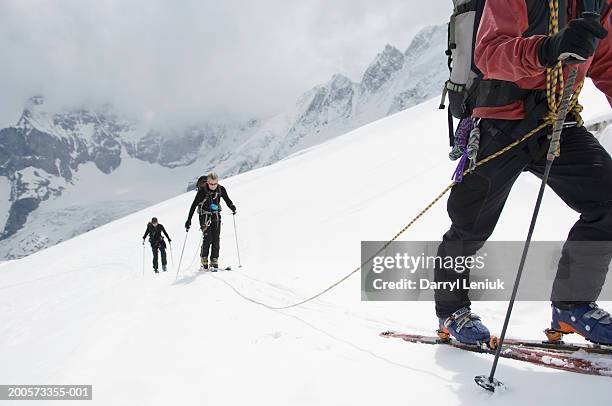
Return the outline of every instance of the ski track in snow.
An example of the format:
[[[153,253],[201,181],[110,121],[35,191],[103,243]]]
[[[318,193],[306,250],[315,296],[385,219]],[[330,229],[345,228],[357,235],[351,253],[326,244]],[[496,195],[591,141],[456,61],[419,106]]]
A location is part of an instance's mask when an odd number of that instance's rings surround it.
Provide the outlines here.
[[[197,231],[188,233],[181,273],[174,281],[184,235],[180,230],[194,194],[185,194],[140,211],[25,258],[0,264],[0,366],[0,384],[93,384],[93,400],[83,404],[118,405],[264,404],[269,405],[341,405],[397,403],[467,405],[522,405],[594,403],[607,404],[612,394],[611,379],[567,373],[502,358],[497,375],[509,388],[491,396],[473,383],[473,376],[488,373],[493,357],[439,346],[429,346],[382,339],[377,335],[386,329],[431,335],[437,326],[432,302],[362,302],[357,274],[321,298],[289,310],[271,310],[240,297],[232,288],[249,298],[277,306],[291,304],[317,293],[350,272],[360,261],[360,240],[386,240],[448,184],[454,165],[442,163],[447,153],[445,112],[435,112],[436,100],[376,122],[268,167],[245,173],[223,181],[238,208],[237,221],[243,267],[238,269],[231,214],[223,213],[221,264],[233,266],[232,272],[198,273],[197,249],[199,244]],[[523,240],[539,184],[524,174],[514,189],[493,239]],[[173,263],[166,274],[152,274],[150,246],[144,246],[146,261],[143,277],[141,236],[147,220],[155,214],[168,229],[173,240]],[[521,302],[516,305],[509,332],[511,337],[538,338],[549,322],[550,308],[547,302]],[[543,240],[563,237],[577,216],[548,190],[535,238]],[[401,238],[408,240],[438,240],[449,224],[442,201]],[[472,306],[494,332],[501,329],[506,303],[477,302]]]

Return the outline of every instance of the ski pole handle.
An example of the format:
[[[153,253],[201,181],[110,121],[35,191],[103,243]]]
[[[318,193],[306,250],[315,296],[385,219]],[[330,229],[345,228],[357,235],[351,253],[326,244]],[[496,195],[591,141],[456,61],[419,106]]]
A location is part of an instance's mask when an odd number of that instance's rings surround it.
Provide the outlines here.
[[[582,18],[592,20],[599,22],[601,17],[597,8],[597,2],[592,0],[584,0],[585,7],[586,11],[582,12],[581,15]],[[585,63],[586,59],[579,59],[574,56],[570,55],[565,56],[561,55],[560,59],[565,61],[567,65],[572,65]],[[598,41],[595,38],[594,41]]]
[[[567,113],[569,109],[570,100],[573,94],[573,88],[576,81],[578,70],[577,66],[571,68],[568,79],[562,94],[563,94],[558,113],[553,125],[553,129],[549,148],[547,156],[547,160],[551,161],[560,155],[560,138]]]

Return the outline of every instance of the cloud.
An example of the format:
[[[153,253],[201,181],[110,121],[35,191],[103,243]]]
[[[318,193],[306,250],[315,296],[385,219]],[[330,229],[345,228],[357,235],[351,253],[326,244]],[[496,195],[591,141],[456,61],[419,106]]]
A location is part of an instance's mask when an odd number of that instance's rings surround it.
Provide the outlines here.
[[[0,4],[0,92],[0,125],[12,124],[19,116],[24,100],[34,94],[43,94],[55,106],[109,102],[128,113],[137,116],[148,115],[164,121],[195,120],[221,114],[240,117],[269,115],[292,103],[302,92],[319,83],[326,82],[333,73],[339,72],[357,80],[374,56],[389,42],[404,50],[416,31],[424,25],[443,22],[451,12],[448,0],[431,0],[426,11],[417,0],[380,0],[376,2],[361,0],[192,0],[172,1],[150,0],[107,0],[103,1],[67,0],[3,0]]]

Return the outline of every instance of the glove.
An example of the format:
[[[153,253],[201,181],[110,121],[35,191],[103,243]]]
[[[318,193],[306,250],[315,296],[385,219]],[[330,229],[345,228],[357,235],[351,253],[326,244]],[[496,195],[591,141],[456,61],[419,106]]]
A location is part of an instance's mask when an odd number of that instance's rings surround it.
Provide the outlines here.
[[[236,215],[236,208],[235,206],[231,208],[233,216],[234,215]]]
[[[586,18],[580,18],[570,21],[565,28],[553,36],[545,38],[540,44],[538,52],[539,59],[541,64],[548,67],[554,66],[559,60],[571,56],[581,60],[586,60],[594,54],[597,46],[597,39],[604,39],[608,33],[598,20]]]
[[[187,232],[190,228],[191,224],[189,220],[187,222],[186,220],[185,227],[185,228]]]
[[[145,239],[147,238],[143,237],[142,240],[142,245],[146,244],[145,243]]]
[[[172,240],[169,238],[168,237],[168,241],[170,244]]]

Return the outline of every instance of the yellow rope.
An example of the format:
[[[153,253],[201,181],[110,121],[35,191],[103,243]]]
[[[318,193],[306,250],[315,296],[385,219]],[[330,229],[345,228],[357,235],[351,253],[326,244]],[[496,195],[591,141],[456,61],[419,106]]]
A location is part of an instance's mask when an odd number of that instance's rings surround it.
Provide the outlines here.
[[[556,119],[561,102],[561,97],[564,86],[564,81],[562,61],[558,61],[556,65],[551,68],[547,68],[546,84],[547,96],[549,111],[545,121],[552,123]],[[584,124],[580,114],[584,108],[578,102],[578,98],[584,84],[584,79],[578,83],[570,101],[569,109],[575,116],[579,127]],[[559,7],[558,0],[549,0],[549,8],[550,12],[549,25],[549,36],[553,36],[559,32]]]

